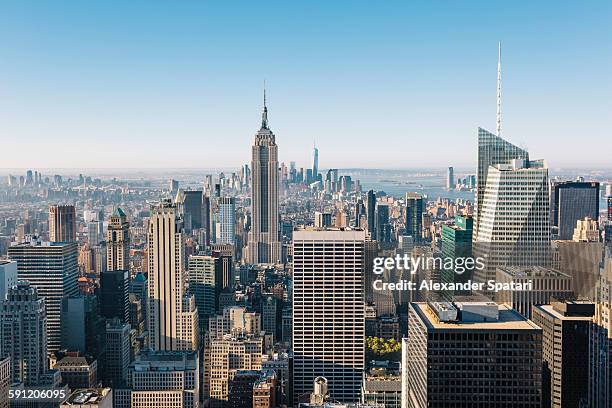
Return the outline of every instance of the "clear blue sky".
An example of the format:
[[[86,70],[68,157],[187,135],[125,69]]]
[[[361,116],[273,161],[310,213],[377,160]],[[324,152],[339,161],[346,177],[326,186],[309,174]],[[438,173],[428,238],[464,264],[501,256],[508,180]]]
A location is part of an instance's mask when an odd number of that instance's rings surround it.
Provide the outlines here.
[[[307,164],[314,139],[320,149],[320,167],[363,167],[474,166],[476,161],[476,127],[495,128],[497,41],[503,41],[503,136],[529,149],[534,158],[546,158],[551,166],[602,166],[611,165],[612,93],[612,1],[444,1],[412,3],[406,1],[246,2],[202,1],[187,2],[149,1],[0,1],[0,167],[234,167],[250,160],[250,145],[260,122],[262,81],[267,79],[270,124],[277,137],[281,160]]]

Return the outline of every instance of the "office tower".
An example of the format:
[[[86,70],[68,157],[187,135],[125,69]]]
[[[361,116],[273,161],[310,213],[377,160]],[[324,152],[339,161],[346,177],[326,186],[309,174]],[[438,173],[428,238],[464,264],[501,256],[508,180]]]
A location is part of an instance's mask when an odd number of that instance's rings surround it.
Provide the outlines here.
[[[252,209],[252,225],[248,240],[247,257],[248,263],[254,264],[261,263],[275,263],[281,261],[281,245],[279,241],[278,179],[278,148],[275,140],[275,136],[268,126],[267,109],[264,90],[264,107],[261,128],[256,134],[254,143],[252,147],[252,191],[251,195]]]
[[[61,321],[61,328],[62,334],[61,349],[73,352],[79,352],[84,355],[89,355],[97,359],[104,352],[104,337],[105,321],[104,317],[100,315],[99,310],[98,297],[92,294],[86,293],[80,293],[76,295],[62,298]]]
[[[364,267],[366,232],[359,230],[303,230],[294,232],[293,251],[293,342],[294,351],[293,392],[295,401],[301,395],[309,392],[316,377],[322,376],[328,379],[330,394],[333,399],[345,402],[355,402],[358,398],[364,364],[365,332],[364,277]],[[333,319],[333,324],[325,323]]]
[[[39,297],[37,289],[33,287],[26,281],[19,281],[17,285],[11,287],[8,292],[6,300],[0,301],[0,356],[11,356],[12,382],[20,382],[26,385],[36,385],[40,383],[41,377],[48,371],[47,354],[47,323],[44,298]]]
[[[9,289],[17,283],[17,264],[15,261],[3,260],[0,259],[0,301],[4,300],[7,294]]]
[[[78,269],[77,262],[77,244],[73,242],[42,242],[35,239],[30,242],[20,243],[9,248],[8,254],[11,259],[17,262],[19,280],[27,280],[38,292],[39,296],[45,298],[47,325],[48,353],[50,354],[60,349],[61,341],[61,307],[63,298],[76,295],[78,291],[77,286]]]
[[[314,217],[314,226],[318,228],[323,228],[330,227],[332,224],[332,214],[328,212],[320,213],[322,212],[315,212]]]
[[[564,240],[572,239],[573,232],[577,221],[588,217],[594,220],[598,220],[599,216],[599,188],[600,186],[598,182],[570,182],[553,183],[551,193],[551,203],[552,225],[556,230],[559,239]]]
[[[188,283],[189,291],[195,298],[195,302],[198,310],[199,320],[199,328],[202,333],[207,329],[209,317],[214,315],[219,306],[219,296],[222,290],[222,279],[221,275],[222,271],[221,260],[219,257],[208,255],[193,255],[189,257],[188,268]]]
[[[473,243],[474,256],[484,259],[484,267],[474,269],[474,281],[482,283],[495,278],[496,268],[504,266],[551,266],[551,257],[549,200],[548,187],[548,169],[542,161],[528,161],[517,159],[508,164],[496,164],[489,167],[487,173],[487,182],[484,188],[482,199],[478,204],[479,219],[475,220],[479,225]],[[494,296],[490,291],[484,289],[483,295]]]
[[[454,189],[455,186],[454,169],[451,165],[451,167],[448,167],[447,173],[446,188],[450,190],[450,189]]]
[[[370,235],[371,240],[375,241],[377,239],[376,232],[375,222],[376,200],[376,196],[373,190],[369,190],[367,193],[366,202],[367,220],[368,228],[367,228]]]
[[[138,272],[130,282],[130,292],[136,295],[137,298],[141,301],[142,305],[143,319],[147,321],[148,294],[148,281],[146,277],[142,272]]]
[[[544,394],[543,406],[550,406],[554,408],[566,408],[583,406],[588,402],[589,348],[589,330],[596,306],[592,303],[567,301],[565,302],[554,302],[548,305],[534,306],[532,310],[532,321],[543,329],[543,350],[544,370],[543,374]]]
[[[262,358],[262,339],[258,337],[249,337],[227,335],[221,338],[215,338],[210,340],[210,374],[209,393],[212,407],[223,406],[222,402],[228,400],[230,381],[239,370],[261,370]]]
[[[353,189],[353,184],[351,176],[345,175],[340,177],[340,190],[343,192],[347,193],[352,191]]]
[[[313,146],[312,159],[312,181],[314,182],[318,180],[319,171],[318,166],[318,149],[315,144],[315,146]]]
[[[182,212],[185,232],[189,234],[196,229],[202,228],[202,222],[203,218],[202,214],[203,200],[203,192],[200,190],[184,190],[186,191],[181,191],[179,204]]]
[[[488,173],[490,166],[501,164],[509,164],[515,159],[529,160],[529,155],[527,151],[515,146],[503,139],[498,134],[497,136],[481,128],[478,128],[478,166],[476,190],[476,207],[474,217],[474,240],[478,235],[478,231],[480,223],[480,219],[487,181]]]
[[[131,346],[130,339],[130,325],[126,323],[122,323],[119,319],[111,319],[106,321],[106,346],[104,356],[104,371],[102,377],[103,384],[114,388],[124,386],[127,378],[130,361],[130,350]]]
[[[169,182],[169,189],[172,196],[176,195],[179,189],[179,181],[172,179]]]
[[[211,202],[209,196],[202,196],[202,228],[205,234],[205,241],[200,243],[200,244],[205,246],[209,246],[211,242],[210,243],[211,237]]]
[[[53,368],[57,370],[61,373],[62,383],[67,385],[71,389],[95,387],[98,383],[98,361],[88,356],[81,356],[70,353],[57,362]]]
[[[552,298],[557,299],[568,299],[573,297],[572,282],[572,277],[559,271],[554,269],[535,266],[531,267],[523,267],[509,266],[497,268],[496,283],[509,284],[516,288],[522,288],[520,289],[498,291],[497,302],[505,304],[512,308],[530,320],[532,316],[532,306],[537,305],[548,304]]]
[[[103,223],[100,221],[92,221],[87,223],[87,234],[88,242],[92,245],[98,245],[104,240],[103,227]]]
[[[413,237],[416,243],[421,243],[423,239],[423,214],[425,211],[425,200],[423,196],[417,193],[412,193],[408,192],[405,196],[406,203],[405,222],[405,234]]]
[[[130,259],[129,255],[130,245],[130,239],[129,224],[126,215],[122,209],[117,207],[112,214],[108,225],[106,237],[107,257],[107,270],[111,271],[120,270],[130,270]]]
[[[195,307],[195,299],[191,296],[185,296],[184,253],[184,238],[182,220],[175,205],[168,200],[165,200],[151,210],[148,233],[148,285],[149,289],[148,304],[148,312],[149,344],[151,349],[155,351],[169,351],[192,350],[197,349],[197,311]]]
[[[72,392],[59,406],[59,408],[113,408],[113,390],[110,388],[90,388],[86,389],[79,389]]]
[[[103,271],[100,276],[100,307],[101,315],[108,319],[117,318],[123,323],[129,323],[129,302],[130,276],[128,270],[114,270],[110,271]]]
[[[387,243],[391,242],[391,228],[389,220],[389,206],[386,204],[378,203],[376,207],[376,235],[378,242],[383,243]]]
[[[607,217],[608,221],[612,221],[612,196],[608,196],[607,199]],[[610,186],[612,186],[611,184]]]
[[[588,219],[577,222],[573,240],[559,240],[553,241],[553,245],[558,263],[559,270],[573,277],[573,288],[576,296],[580,298],[596,299],[596,285],[598,281],[600,273],[600,264],[604,249],[604,244],[601,240],[597,222]]]
[[[11,373],[11,358],[8,356],[0,359],[0,408],[9,408],[9,392],[10,386],[12,382]]]
[[[510,308],[490,302],[434,302],[429,304],[423,303],[411,303],[409,307],[408,327],[408,340],[403,343],[406,347],[406,364],[403,368],[407,406],[412,408],[480,407],[493,407],[540,408],[542,401],[542,329]]]
[[[277,339],[277,329],[278,303],[277,299],[273,296],[269,295],[262,298],[262,329],[266,332],[273,335],[273,339]]]
[[[589,384],[589,402],[588,406],[591,408],[609,408],[610,401],[612,401],[612,252],[606,251],[597,288],[598,297],[595,306],[595,313],[591,327],[590,345]]]
[[[452,266],[447,268],[443,267],[441,277],[443,282],[453,283],[451,282],[462,283],[466,282],[472,278],[474,265],[465,265],[465,259],[472,257],[472,244],[473,220],[471,216],[456,216],[454,224],[449,225],[443,224],[441,230],[441,250],[443,259],[451,259],[455,260]],[[454,267],[460,258],[463,265],[459,268]],[[446,295],[452,297],[456,292],[447,290]],[[459,293],[463,295],[468,293]]]
[[[223,197],[218,200],[219,216],[219,222],[217,225],[219,231],[216,235],[216,244],[235,244],[235,199],[232,197]]]
[[[72,205],[51,205],[49,208],[49,241],[54,242],[76,242],[76,218],[75,207]]]
[[[229,287],[233,284],[234,276],[234,260],[235,256],[234,247],[230,244],[212,244],[211,247],[212,255],[221,259],[221,274],[219,280],[221,289],[225,289]]]

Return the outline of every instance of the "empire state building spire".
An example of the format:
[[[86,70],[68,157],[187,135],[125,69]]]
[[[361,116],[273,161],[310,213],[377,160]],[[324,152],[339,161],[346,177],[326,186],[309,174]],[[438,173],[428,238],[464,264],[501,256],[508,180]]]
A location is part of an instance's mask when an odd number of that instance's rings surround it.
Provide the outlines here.
[[[262,123],[262,129],[268,129],[268,119],[267,114],[266,97],[266,93],[265,82],[264,80],[263,97],[263,104]]]

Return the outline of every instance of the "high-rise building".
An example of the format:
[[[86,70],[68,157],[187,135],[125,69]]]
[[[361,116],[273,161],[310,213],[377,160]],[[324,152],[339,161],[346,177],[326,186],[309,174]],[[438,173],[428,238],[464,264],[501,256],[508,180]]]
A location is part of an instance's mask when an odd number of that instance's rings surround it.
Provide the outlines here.
[[[222,197],[218,199],[219,217],[219,221],[217,225],[218,231],[216,235],[216,244],[235,244],[235,234],[236,236],[235,227],[235,199],[232,197]]]
[[[454,169],[451,165],[450,167],[448,167],[447,173],[446,188],[450,190],[450,189],[454,189],[455,185]]]
[[[503,303],[514,309],[527,318],[531,320],[532,314],[532,306],[537,305],[548,304],[553,299],[568,299],[573,297],[572,282],[572,277],[557,270],[549,268],[534,266],[521,267],[512,266],[508,267],[501,267],[497,269],[496,282],[502,284],[508,284],[516,289],[510,290],[502,290],[498,292],[497,303]]]
[[[263,263],[275,263],[281,261],[281,244],[279,240],[278,176],[278,149],[273,132],[269,129],[267,114],[267,109],[264,89],[264,105],[261,128],[256,134],[254,143],[252,147],[252,190],[251,194],[252,212],[252,224],[248,239],[247,256],[248,263],[254,264]]]
[[[187,234],[196,229],[202,228],[203,214],[202,216],[203,198],[203,192],[200,190],[186,190],[182,192],[182,202],[180,203],[182,211],[185,231]]]
[[[207,329],[209,317],[214,315],[219,306],[219,296],[222,290],[222,282],[221,275],[222,271],[221,258],[210,255],[193,255],[189,257],[188,268],[188,283],[189,291],[195,298],[196,305],[198,310],[200,331],[203,332]]]
[[[111,271],[120,270],[130,270],[130,265],[129,251],[130,249],[130,241],[129,224],[126,215],[122,209],[117,207],[111,216],[107,230],[106,240],[107,254],[107,270]]]
[[[407,407],[415,408],[478,407],[494,407],[538,408],[542,406],[542,329],[506,306],[499,306],[492,302],[451,302],[411,303],[409,307],[408,327],[408,341],[404,342],[406,357],[402,372]]]
[[[182,220],[175,205],[168,200],[165,200],[152,209],[148,233],[148,285],[149,289],[148,304],[148,312],[149,344],[151,349],[155,351],[166,351],[193,350],[197,349],[198,325],[194,296],[185,296],[185,289],[184,259],[185,253]]]
[[[61,319],[62,337],[61,346],[62,350],[68,350],[72,352],[79,352],[84,355],[88,355],[98,359],[102,353],[103,355],[105,319],[99,313],[100,306],[98,297],[92,294],[86,293],[80,293],[74,296],[64,297],[62,301]]]
[[[114,388],[124,386],[127,378],[130,361],[130,349],[131,345],[130,338],[130,325],[126,323],[122,323],[119,319],[111,319],[106,321],[106,335],[103,371],[102,380],[105,385]]]
[[[515,146],[503,139],[498,135],[493,134],[482,128],[478,128],[478,166],[476,192],[476,210],[474,216],[474,239],[477,236],[480,223],[480,216],[485,193],[485,188],[487,184],[488,173],[490,166],[501,164],[509,164],[515,159],[529,160],[529,155],[527,151]]]
[[[366,234],[363,230],[302,230],[293,232],[293,344],[294,352],[293,389],[294,400],[311,391],[313,382],[316,377],[322,376],[328,379],[330,394],[333,399],[345,402],[354,402],[358,401],[365,356],[364,251]],[[328,322],[333,318],[333,325]]]
[[[10,386],[12,382],[11,373],[11,358],[8,356],[0,359],[0,408],[9,408],[9,392]]]
[[[328,212],[315,212],[314,217],[314,226],[318,228],[322,228],[329,227],[332,225],[332,214]]]
[[[205,195],[202,198],[202,228],[205,235],[204,242],[201,242],[202,245],[206,246],[210,245],[211,241],[211,200],[209,196]]]
[[[405,218],[405,234],[413,237],[416,243],[422,242],[423,238],[423,214],[425,211],[425,206],[426,202],[424,198],[421,194],[408,192],[405,196],[406,203]]]
[[[273,335],[274,340],[278,338],[277,333],[277,318],[279,309],[278,308],[278,302],[276,297],[269,295],[262,298],[262,329],[268,333]]]
[[[606,251],[597,288],[598,297],[595,307],[595,314],[591,325],[590,336],[589,393],[589,408],[609,408],[612,397],[612,255],[611,251]]]
[[[17,263],[14,261],[4,260],[0,260],[0,301],[4,300],[7,294],[9,289],[17,283]]]
[[[472,258],[472,244],[473,220],[471,216],[457,216],[453,225],[443,224],[441,230],[441,250],[443,259],[464,260],[460,262],[465,263],[465,259]],[[463,265],[462,269],[454,267],[457,262],[453,262],[453,267],[447,268],[443,268],[441,272],[441,278],[443,282],[453,283],[459,283],[466,282],[472,278],[474,265]],[[452,297],[456,292],[453,291],[449,291],[445,294]]]
[[[543,406],[555,408],[565,408],[586,406],[588,400],[589,378],[589,351],[590,327],[595,311],[594,303],[568,301],[554,303],[547,305],[534,306],[532,310],[532,321],[543,329],[543,354],[544,368],[543,375],[544,391]]]
[[[54,242],[76,242],[76,218],[75,207],[72,205],[51,205],[49,208],[49,241]]]
[[[572,239],[573,232],[577,221],[588,217],[594,220],[598,220],[599,216],[599,192],[600,184],[597,182],[570,182],[553,183],[551,194],[551,218],[552,226],[556,231],[557,239],[566,240]]]
[[[312,159],[312,181],[310,182],[315,182],[318,180],[319,170],[318,164],[319,158],[319,153],[318,149],[315,144],[315,146],[313,146]]]
[[[389,208],[388,204],[378,203],[376,207],[376,235],[378,242],[383,243],[391,243],[391,232],[390,217]]]
[[[87,235],[88,241],[90,245],[95,246],[99,245],[104,239],[103,228],[103,222],[95,220],[87,223]]]
[[[366,204],[367,217],[368,231],[370,234],[371,240],[375,241],[377,239],[376,232],[375,222],[376,200],[376,196],[373,190],[368,190],[367,195],[365,206]]]
[[[548,182],[548,169],[543,161],[528,161],[517,159],[508,164],[494,164],[487,169],[487,181],[483,191],[477,192],[482,194],[482,199],[478,203],[478,227],[475,231],[476,235],[473,241],[473,250],[476,257],[482,258],[485,267],[474,269],[474,281],[481,283],[495,279],[496,268],[506,266],[551,266],[550,225]],[[484,289],[483,294],[490,296],[495,295]]]
[[[47,323],[44,299],[39,297],[37,289],[33,287],[26,281],[21,281],[9,289],[7,299],[0,302],[0,356],[10,356],[12,373],[11,382],[20,382],[26,385],[38,385],[48,369],[47,354]]]
[[[8,254],[11,259],[17,262],[18,270],[18,280],[28,280],[32,287],[36,288],[39,296],[45,299],[47,322],[48,353],[50,354],[60,349],[61,343],[61,307],[63,298],[76,295],[78,291],[77,284],[78,273],[77,256],[77,244],[73,242],[42,242],[35,239],[30,242],[20,243],[9,248]]]
[[[117,318],[123,323],[129,323],[129,302],[130,276],[128,270],[112,270],[108,271],[103,271],[100,275],[100,307],[101,315],[108,319]]]

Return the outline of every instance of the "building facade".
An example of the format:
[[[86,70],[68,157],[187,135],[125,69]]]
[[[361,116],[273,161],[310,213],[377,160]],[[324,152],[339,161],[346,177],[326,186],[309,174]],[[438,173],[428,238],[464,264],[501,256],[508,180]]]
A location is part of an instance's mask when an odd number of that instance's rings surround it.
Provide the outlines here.
[[[311,391],[314,378],[321,376],[328,378],[331,398],[344,402],[358,402],[365,356],[364,252],[366,233],[361,230],[312,230],[294,231],[293,250],[293,342],[294,357],[293,378],[294,400]]]

